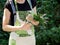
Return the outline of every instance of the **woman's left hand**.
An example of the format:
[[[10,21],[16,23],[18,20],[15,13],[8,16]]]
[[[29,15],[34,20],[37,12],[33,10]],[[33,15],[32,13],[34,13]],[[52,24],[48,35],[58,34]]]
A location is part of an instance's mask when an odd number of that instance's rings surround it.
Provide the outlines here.
[[[30,13],[26,18],[27,21],[31,22],[33,19],[33,18]]]
[[[34,25],[38,25],[39,23],[39,21],[34,20],[32,16],[29,14],[26,18],[26,20],[30,22]]]
[[[32,23],[32,24],[37,26],[39,23],[39,21],[34,20],[30,22]]]

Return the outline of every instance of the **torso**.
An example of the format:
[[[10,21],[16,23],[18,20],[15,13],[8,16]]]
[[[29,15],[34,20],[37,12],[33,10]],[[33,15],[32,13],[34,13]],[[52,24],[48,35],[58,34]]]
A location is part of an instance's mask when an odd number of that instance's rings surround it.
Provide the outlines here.
[[[27,11],[31,10],[31,9],[27,1],[28,0],[24,0],[26,1],[22,4],[17,3],[18,9],[20,11]],[[14,18],[13,20],[14,16],[13,13],[11,6],[9,2],[7,2],[5,6],[5,8],[6,8],[11,12],[11,16],[9,17],[11,17],[10,21],[10,25],[14,25]],[[36,5],[36,0],[32,1],[34,0],[31,0],[32,6],[33,9]]]

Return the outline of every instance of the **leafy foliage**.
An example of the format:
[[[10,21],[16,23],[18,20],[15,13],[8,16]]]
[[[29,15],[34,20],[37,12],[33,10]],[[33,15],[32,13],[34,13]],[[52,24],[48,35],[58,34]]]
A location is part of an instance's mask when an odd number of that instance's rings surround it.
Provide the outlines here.
[[[60,42],[59,38],[60,38],[59,34],[60,36],[60,2],[59,4],[60,1],[58,0],[38,0],[37,3],[37,16],[34,16],[35,20],[40,19],[38,20],[40,23],[38,27],[35,26],[35,27],[36,33],[35,31],[37,41],[37,45],[58,45]],[[37,19],[37,17],[38,17],[38,18]]]

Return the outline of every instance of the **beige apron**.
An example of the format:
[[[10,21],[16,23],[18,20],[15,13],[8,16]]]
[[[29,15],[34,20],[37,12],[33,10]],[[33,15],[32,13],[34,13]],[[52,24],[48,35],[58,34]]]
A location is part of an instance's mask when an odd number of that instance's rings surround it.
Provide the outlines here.
[[[15,32],[11,32],[9,40],[9,45],[35,45],[36,39],[35,41],[35,36],[33,35],[25,37],[19,37]]]
[[[35,45],[36,42],[36,40],[35,41],[34,28],[33,25],[32,26],[30,30],[26,30],[25,32],[24,30],[17,30],[17,31],[13,32],[10,33],[10,38],[9,38],[9,45]],[[19,16],[19,15],[22,15],[21,13],[18,15],[18,12],[17,15],[15,16],[15,26],[21,26],[21,25],[24,25],[21,22],[26,22],[26,21],[19,20],[18,18],[22,16]],[[23,36],[19,34],[23,34]],[[25,36],[24,34],[26,34]],[[28,34],[30,34],[28,35]],[[21,11],[20,11],[21,12]],[[23,12],[24,12],[24,11]],[[25,13],[26,14],[26,13]],[[27,16],[27,15],[26,15]],[[19,16],[19,17],[18,16]],[[24,16],[23,17],[24,17]],[[26,18],[26,17],[25,17]],[[22,19],[22,18],[21,18]],[[24,19],[23,19],[24,20]],[[22,32],[22,33],[21,33]],[[20,35],[20,36],[19,35]]]
[[[33,27],[33,24],[30,30],[27,30],[27,31],[21,30],[21,31],[17,30],[18,31],[12,32],[10,33],[10,38],[9,38],[9,45],[36,45],[35,43],[36,43],[36,40],[35,40],[35,35],[34,35],[34,27]],[[14,16],[14,21],[15,21],[14,26],[20,26],[23,25],[22,22],[27,22],[24,19],[26,19],[26,17],[25,16],[27,16],[28,13],[26,13],[26,11],[22,11],[22,12],[20,11],[20,15],[19,12],[18,13],[16,13],[17,15]],[[34,11],[32,12],[32,11],[27,11],[27,12],[30,12],[33,13]],[[20,18],[23,19],[23,20],[20,20]],[[21,18],[21,16],[24,16]],[[24,19],[23,18],[24,18]],[[24,20],[24,21],[23,20]]]

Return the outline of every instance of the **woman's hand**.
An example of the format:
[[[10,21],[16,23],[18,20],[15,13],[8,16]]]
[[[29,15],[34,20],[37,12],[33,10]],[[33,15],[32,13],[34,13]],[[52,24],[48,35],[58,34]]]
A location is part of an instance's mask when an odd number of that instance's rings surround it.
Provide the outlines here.
[[[39,21],[34,20],[30,22],[32,23],[32,24],[37,26],[39,23]]]
[[[33,19],[33,18],[30,13],[26,18],[27,21],[31,22]]]
[[[32,24],[37,26],[39,23],[39,21],[34,20],[32,16],[30,14],[26,17],[27,21],[28,21],[32,23]]]
[[[30,23],[25,23],[21,26],[22,28],[22,30],[29,30],[31,28],[32,24]]]

